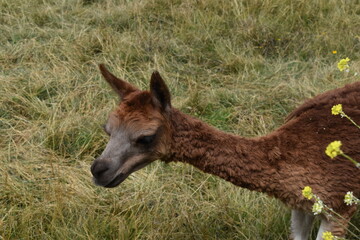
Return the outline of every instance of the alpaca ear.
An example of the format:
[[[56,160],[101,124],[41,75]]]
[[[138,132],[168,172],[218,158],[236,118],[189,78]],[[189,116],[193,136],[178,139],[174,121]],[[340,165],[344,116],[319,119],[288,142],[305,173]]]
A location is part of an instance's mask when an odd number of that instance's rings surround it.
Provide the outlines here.
[[[131,92],[138,91],[138,89],[125,81],[118,78],[108,71],[104,64],[99,64],[99,68],[104,78],[120,97],[122,99]]]
[[[159,73],[160,72],[154,71],[151,77],[150,86],[150,91],[152,98],[154,104],[161,109],[165,111],[166,111],[170,110],[171,106],[171,98],[170,93],[167,86],[162,78]]]

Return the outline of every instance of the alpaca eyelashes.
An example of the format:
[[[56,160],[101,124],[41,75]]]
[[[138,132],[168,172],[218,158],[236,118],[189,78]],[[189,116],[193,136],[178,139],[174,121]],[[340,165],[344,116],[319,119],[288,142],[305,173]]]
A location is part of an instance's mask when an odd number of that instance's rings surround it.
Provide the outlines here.
[[[156,135],[157,134],[153,134],[153,135],[142,136],[137,139],[136,142],[137,144],[144,145],[148,145],[154,142]]]
[[[156,137],[156,132],[155,134],[143,136],[139,137],[136,141],[136,144],[147,146],[145,145],[149,145],[154,142],[154,141]],[[109,136],[111,136],[111,134],[107,128],[105,123],[103,126],[102,124],[102,127],[105,133]]]

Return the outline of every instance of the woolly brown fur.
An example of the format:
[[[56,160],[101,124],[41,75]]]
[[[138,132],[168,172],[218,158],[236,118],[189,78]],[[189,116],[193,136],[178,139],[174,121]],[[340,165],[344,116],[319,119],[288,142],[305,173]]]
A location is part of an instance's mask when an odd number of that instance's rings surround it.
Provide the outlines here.
[[[303,209],[309,211],[311,203],[302,196],[301,191],[305,186],[311,186],[314,192],[330,207],[339,212],[352,211],[350,207],[346,207],[343,202],[344,196],[347,191],[353,191],[356,196],[360,196],[360,176],[359,171],[354,164],[342,157],[332,159],[325,155],[324,151],[329,143],[335,140],[340,140],[343,144],[342,150],[355,159],[360,159],[360,146],[359,131],[347,119],[331,115],[331,107],[336,104],[342,104],[344,110],[356,122],[360,122],[360,83],[355,83],[342,88],[326,92],[306,102],[289,115],[284,125],[273,132],[263,137],[248,139],[221,132],[202,122],[173,109],[171,116],[172,134],[172,156],[171,160],[189,163],[204,171],[218,176],[239,186],[266,193],[279,199],[293,208]]]

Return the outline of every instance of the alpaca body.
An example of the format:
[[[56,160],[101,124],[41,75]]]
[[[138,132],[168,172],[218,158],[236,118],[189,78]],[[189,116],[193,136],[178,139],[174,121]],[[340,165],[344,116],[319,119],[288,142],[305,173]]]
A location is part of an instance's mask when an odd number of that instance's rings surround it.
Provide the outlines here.
[[[347,191],[353,191],[357,197],[360,193],[360,177],[359,170],[349,161],[343,158],[332,159],[325,155],[326,145],[335,140],[341,140],[343,144],[343,151],[356,159],[360,159],[360,148],[356,147],[360,144],[360,133],[347,119],[331,115],[331,107],[337,103],[342,103],[345,111],[356,121],[360,122],[360,82],[347,87],[326,93],[329,99],[323,99],[323,102],[317,101],[322,95],[315,98],[300,107],[305,107],[313,102],[317,102],[316,108],[312,108],[298,116],[291,114],[286,124],[266,136],[248,139],[225,133],[174,109],[172,113],[173,138],[170,157],[165,161],[179,161],[189,163],[204,171],[218,176],[238,186],[266,193],[279,199],[291,206],[300,209],[309,209],[303,205],[306,200],[302,195],[301,190],[306,186],[311,186],[314,192],[326,202],[326,198],[331,198],[331,207],[336,208],[343,206],[343,197]],[[357,103],[347,101],[347,89],[356,89],[352,92],[357,94]],[[337,197],[341,198],[334,203]]]
[[[224,133],[209,126],[174,109],[172,122],[174,127],[173,156],[171,160],[189,163],[204,171],[218,176],[238,186],[257,191],[276,197],[296,211],[292,213],[293,229],[300,233],[296,235],[307,236],[293,239],[306,239],[309,234],[313,217],[311,211],[312,202],[303,197],[301,190],[306,186],[311,186],[315,194],[320,197],[325,204],[349,219],[355,211],[355,207],[346,206],[343,200],[347,191],[353,191],[356,196],[360,196],[360,170],[355,167],[353,163],[344,158],[332,159],[325,155],[326,145],[335,140],[342,140],[344,151],[355,159],[360,159],[359,137],[360,133],[347,119],[331,115],[331,106],[340,103],[344,105],[344,111],[350,115],[356,122],[360,122],[360,83],[356,83],[340,89],[333,90],[318,96],[305,103],[289,115],[286,124],[273,132],[263,137],[248,139]],[[321,239],[321,231],[331,231],[340,236],[344,235],[345,231],[344,227],[323,217],[322,229],[319,230],[318,239]],[[307,227],[304,232],[304,222]]]
[[[311,229],[314,218],[311,212],[311,207],[313,203],[302,196],[302,189],[306,186],[311,186],[314,192],[329,206],[349,219],[355,211],[354,207],[347,207],[343,202],[346,191],[352,191],[359,197],[360,185],[360,175],[354,164],[345,159],[330,159],[324,152],[327,144],[335,140],[342,139],[344,145],[344,149],[351,149],[355,144],[350,142],[358,136],[355,126],[349,126],[348,131],[343,129],[344,125],[340,126],[334,125],[328,128],[320,123],[318,132],[326,132],[334,135],[328,139],[320,133],[308,134],[306,139],[298,137],[300,129],[306,133],[306,127],[297,119],[293,119],[291,125],[280,128],[266,136],[257,138],[247,139],[221,132],[209,126],[178,111],[174,111],[174,141],[172,156],[164,161],[178,161],[188,163],[203,171],[220,177],[238,186],[264,193],[277,198],[293,209],[292,216],[294,239],[307,239]],[[321,239],[322,231],[331,231],[340,236],[344,235],[345,228],[334,223],[330,224],[325,217],[317,239]],[[335,118],[329,110],[329,118],[323,118],[324,122],[334,124],[328,119]],[[359,159],[359,152],[351,151],[355,159]],[[320,161],[314,162],[310,160],[315,158]],[[298,127],[298,131],[288,131]],[[341,119],[346,126],[346,119]],[[342,134],[338,134],[338,130],[342,131]],[[345,148],[346,143],[349,148]]]
[[[154,73],[151,80],[150,92],[140,90],[112,75],[101,64],[100,68],[105,78],[118,93],[122,101],[119,106],[111,115],[105,129],[110,134],[110,140],[106,148],[99,158],[94,161],[91,171],[97,184],[106,187],[114,187],[121,183],[130,174],[157,159],[167,162],[176,161],[190,164],[205,172],[218,176],[238,186],[264,193],[279,199],[292,209],[292,239],[303,240],[308,238],[314,217],[311,213],[312,202],[303,197],[301,191],[306,186],[310,186],[315,194],[321,198],[327,206],[331,207],[343,217],[342,224],[321,215],[322,221],[317,240],[321,238],[322,231],[329,231],[338,236],[344,236],[348,222],[355,211],[355,206],[346,206],[343,201],[346,191],[353,191],[355,196],[360,197],[360,171],[349,161],[340,157],[331,160],[324,152],[327,145],[334,140],[343,141],[343,151],[355,159],[360,159],[359,132],[349,121],[340,117],[331,115],[331,107],[336,104],[343,104],[344,111],[356,121],[360,123],[360,83],[354,83],[343,88],[327,92],[308,101],[291,113],[284,125],[266,136],[253,138],[244,138],[220,131],[171,107],[170,94],[165,84],[158,73]]]

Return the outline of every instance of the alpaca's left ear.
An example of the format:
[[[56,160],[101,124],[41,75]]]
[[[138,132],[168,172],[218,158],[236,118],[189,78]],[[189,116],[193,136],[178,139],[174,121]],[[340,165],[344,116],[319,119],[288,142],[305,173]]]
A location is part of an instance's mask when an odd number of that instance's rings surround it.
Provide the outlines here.
[[[160,72],[154,71],[151,77],[150,86],[150,91],[152,98],[154,104],[161,109],[165,111],[166,111],[170,110],[171,106],[171,96],[167,86],[162,78],[159,73]]]

